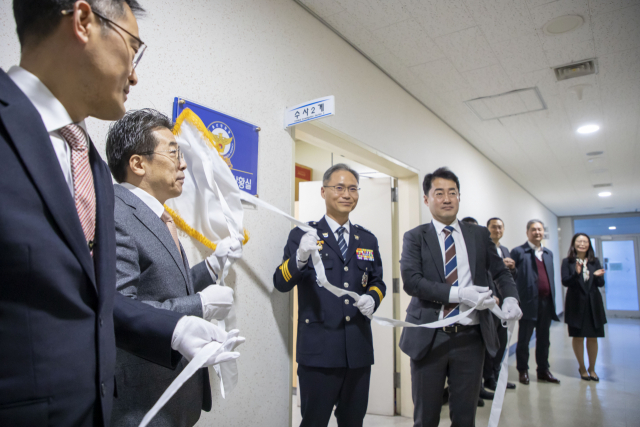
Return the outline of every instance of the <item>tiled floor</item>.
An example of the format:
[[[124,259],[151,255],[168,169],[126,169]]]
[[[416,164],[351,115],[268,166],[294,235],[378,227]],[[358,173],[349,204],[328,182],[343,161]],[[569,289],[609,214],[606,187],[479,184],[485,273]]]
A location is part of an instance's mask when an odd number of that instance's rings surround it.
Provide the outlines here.
[[[538,383],[535,378],[535,357],[532,350],[530,364],[531,383],[528,387],[518,383],[516,391],[507,391],[499,427],[537,427],[542,426],[565,427],[640,427],[640,320],[610,319],[606,329],[606,338],[601,339],[596,371],[601,379],[599,383],[582,381],[578,375],[577,366],[565,325],[561,323],[553,323],[551,335],[551,352],[550,361],[552,373],[562,381],[561,385]],[[414,424],[411,419],[402,417],[388,417],[368,415],[363,423],[365,427],[409,427]],[[478,408],[476,423],[478,427],[486,427],[491,407]],[[449,407],[443,406],[440,427],[450,426]],[[515,356],[510,356],[510,380],[517,383],[517,372],[515,368]],[[294,397],[293,414],[293,427],[300,424],[300,413]],[[337,426],[334,416],[328,426]]]

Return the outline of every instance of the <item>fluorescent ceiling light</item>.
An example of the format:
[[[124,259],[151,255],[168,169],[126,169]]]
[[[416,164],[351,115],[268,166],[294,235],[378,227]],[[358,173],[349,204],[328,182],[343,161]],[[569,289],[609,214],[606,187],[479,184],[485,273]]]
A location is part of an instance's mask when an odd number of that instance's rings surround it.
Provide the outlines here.
[[[610,192],[600,192],[598,195],[601,197],[607,197],[611,196],[612,193]]]
[[[594,124],[589,124],[591,125],[584,125],[577,129],[577,132],[583,134],[587,134],[595,132],[599,130],[600,128],[599,126]]]
[[[610,225],[609,230],[616,230],[616,226],[611,226]]]

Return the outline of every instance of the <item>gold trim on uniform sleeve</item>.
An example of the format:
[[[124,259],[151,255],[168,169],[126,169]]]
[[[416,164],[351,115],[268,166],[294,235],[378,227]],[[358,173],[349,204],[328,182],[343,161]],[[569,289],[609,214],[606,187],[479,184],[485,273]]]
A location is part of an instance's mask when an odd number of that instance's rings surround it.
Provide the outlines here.
[[[287,259],[287,260],[283,262],[281,266],[279,267],[286,282],[288,282],[292,277],[288,269],[288,265],[289,259]]]
[[[371,286],[368,291],[374,291],[378,294],[380,302],[381,303],[384,297],[381,291],[378,287],[374,286]]]

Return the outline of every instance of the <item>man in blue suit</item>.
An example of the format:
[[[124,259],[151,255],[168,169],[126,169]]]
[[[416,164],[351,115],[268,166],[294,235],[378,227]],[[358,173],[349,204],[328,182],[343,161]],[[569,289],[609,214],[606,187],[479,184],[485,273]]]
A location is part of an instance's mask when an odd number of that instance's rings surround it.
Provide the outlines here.
[[[534,329],[536,330],[536,352],[537,374],[538,381],[560,384],[559,380],[552,375],[549,369],[550,326],[552,320],[559,321],[555,306],[555,289],[553,255],[551,251],[541,244],[544,237],[544,226],[542,221],[533,219],[527,223],[527,234],[528,242],[511,250],[511,256],[518,271],[516,283],[521,302],[523,315],[519,322],[518,339],[516,350],[516,359],[520,383],[528,385],[530,381],[528,373],[529,345]]]
[[[142,10],[135,0],[98,0],[90,2],[69,0],[15,0],[14,13],[21,46],[20,67],[12,67],[8,74],[0,69],[0,157],[3,163],[0,178],[0,395],[0,425],[16,427],[51,426],[109,426],[112,402],[116,389],[114,378],[116,346],[165,367],[174,367],[183,355],[190,360],[200,348],[214,340],[224,342],[228,335],[202,319],[149,306],[116,293],[114,198],[110,171],[88,137],[84,120],[90,116],[105,120],[116,120],[124,114],[127,93],[137,82],[135,68],[145,47],[140,39],[134,12]],[[234,351],[207,362],[211,363],[239,356]]]
[[[345,164],[337,164],[325,171],[321,193],[326,202],[327,213],[320,221],[308,223],[317,230],[305,234],[299,227],[291,230],[284,252],[284,260],[274,274],[274,285],[280,292],[288,292],[298,285],[298,333],[296,354],[301,397],[302,426],[327,427],[334,407],[338,425],[342,427],[357,427],[362,425],[367,409],[371,369],[374,359],[370,316],[379,307],[387,289],[382,279],[382,266],[376,237],[363,227],[350,223],[349,214],[357,206],[359,175]],[[327,279],[331,283],[362,295],[356,305],[351,297],[339,298],[317,285],[315,271],[309,261],[310,253],[320,251]]]

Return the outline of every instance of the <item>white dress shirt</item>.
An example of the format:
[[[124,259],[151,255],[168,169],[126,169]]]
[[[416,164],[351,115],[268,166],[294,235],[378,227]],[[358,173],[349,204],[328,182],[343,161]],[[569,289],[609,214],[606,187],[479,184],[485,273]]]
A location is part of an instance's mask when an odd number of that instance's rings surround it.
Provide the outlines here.
[[[46,129],[50,136],[51,142],[57,157],[64,177],[66,181],[73,198],[74,192],[73,179],[71,165],[71,150],[69,145],[59,132],[60,129],[70,124],[74,123],[65,108],[50,91],[36,76],[29,72],[18,66],[14,66],[6,73],[13,81],[24,93],[33,104],[43,120]],[[75,123],[82,128],[88,137],[85,121]]]
[[[539,261],[543,261],[543,249],[542,242],[539,247],[537,247],[532,243],[529,240],[528,243],[532,250],[533,248],[536,257]]]
[[[475,285],[471,274],[467,250],[464,238],[462,234],[459,221],[457,219],[450,225],[454,229],[451,235],[453,236],[456,252],[456,256],[458,276],[458,287],[452,286],[450,292],[449,303],[459,303],[458,291],[462,288]],[[445,224],[433,219],[432,223],[436,230],[442,255],[443,265],[446,265],[445,244],[446,236],[444,232]],[[458,324],[469,325],[479,324],[477,317],[477,313],[473,312],[470,316],[459,321]],[[470,306],[460,303],[459,311],[462,312],[471,308]],[[444,304],[438,318],[442,319],[444,315]]]

